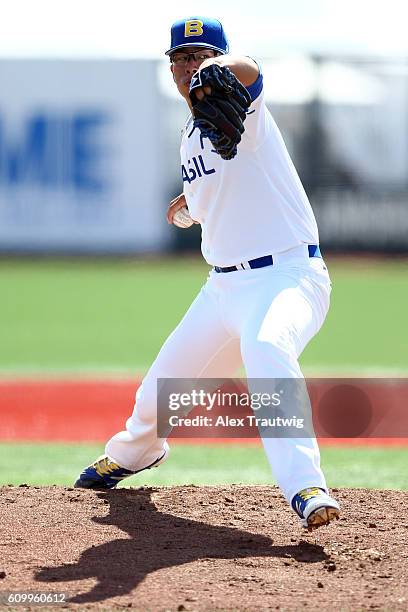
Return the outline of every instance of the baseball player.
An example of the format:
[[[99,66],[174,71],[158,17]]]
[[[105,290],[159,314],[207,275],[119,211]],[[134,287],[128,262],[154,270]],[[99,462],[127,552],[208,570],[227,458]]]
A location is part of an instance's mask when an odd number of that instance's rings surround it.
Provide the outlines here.
[[[331,281],[319,248],[318,230],[312,209],[277,127],[265,104],[261,68],[252,58],[231,55],[222,24],[218,20],[202,17],[192,17],[174,22],[171,31],[171,46],[167,52],[175,85],[190,109],[190,115],[182,131],[181,154],[182,193],[171,202],[167,215],[170,224],[179,210],[187,208],[193,220],[202,226],[202,254],[212,268],[207,281],[182,320],[164,344],[137,392],[134,411],[126,423],[126,428],[108,440],[104,454],[80,474],[75,486],[87,488],[113,488],[124,478],[160,464],[167,459],[170,450],[166,440],[157,436],[157,378],[178,378],[202,379],[234,377],[240,365],[244,365],[250,388],[257,381],[304,380],[297,358],[322,325],[329,307]],[[319,450],[314,436],[299,436],[261,437],[272,470],[285,497],[306,528],[312,530],[339,517],[339,504],[330,496],[320,465]],[[297,410],[295,393],[290,411]]]

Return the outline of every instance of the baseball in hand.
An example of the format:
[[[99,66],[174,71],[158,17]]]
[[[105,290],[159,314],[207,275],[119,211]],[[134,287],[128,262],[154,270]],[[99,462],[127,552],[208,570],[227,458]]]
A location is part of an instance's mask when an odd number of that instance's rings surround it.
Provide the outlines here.
[[[192,226],[194,222],[191,217],[186,207],[184,207],[176,211],[176,212],[173,217],[173,222],[177,227],[182,228],[188,228]]]

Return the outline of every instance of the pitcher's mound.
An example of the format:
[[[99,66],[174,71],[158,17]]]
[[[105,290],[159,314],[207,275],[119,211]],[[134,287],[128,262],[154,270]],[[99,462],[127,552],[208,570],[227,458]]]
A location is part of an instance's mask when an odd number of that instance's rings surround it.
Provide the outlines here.
[[[62,600],[66,608],[107,609],[127,607],[142,611],[187,610],[243,610],[297,609],[351,610],[370,609],[407,610],[408,603],[408,492],[349,489],[333,490],[343,509],[340,520],[311,534],[306,533],[276,487],[248,486],[145,488],[126,488],[106,493],[57,487],[22,487],[0,487],[1,517],[0,593],[12,592],[11,606],[26,598],[25,610],[33,593],[42,593],[43,608],[54,608]]]

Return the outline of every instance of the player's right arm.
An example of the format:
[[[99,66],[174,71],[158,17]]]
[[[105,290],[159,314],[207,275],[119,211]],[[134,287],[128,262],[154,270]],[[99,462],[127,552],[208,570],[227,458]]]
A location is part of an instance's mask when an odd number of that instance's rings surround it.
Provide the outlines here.
[[[167,213],[167,220],[169,224],[172,224],[174,215],[177,211],[187,206],[186,200],[184,194],[182,193],[172,200],[171,200]]]
[[[172,200],[171,201],[167,213],[167,220],[169,224],[174,224],[173,218],[176,212],[184,207],[188,208],[186,200],[184,194],[182,193]],[[193,220],[196,225],[200,223],[197,221]]]

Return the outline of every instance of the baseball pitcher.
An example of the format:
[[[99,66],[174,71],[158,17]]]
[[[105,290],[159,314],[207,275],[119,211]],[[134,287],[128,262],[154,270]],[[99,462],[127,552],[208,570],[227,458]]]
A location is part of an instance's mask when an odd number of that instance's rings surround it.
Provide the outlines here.
[[[230,55],[224,28],[218,20],[202,17],[191,17],[174,22],[171,31],[171,46],[166,52],[175,85],[189,107],[190,114],[182,132],[181,147],[181,172],[184,192],[171,202],[167,215],[168,221],[185,227],[194,222],[202,225],[202,255],[211,267],[208,279],[182,320],[164,344],[138,390],[134,409],[123,430],[108,441],[104,454],[80,474],[75,486],[87,488],[113,488],[122,479],[162,463],[168,458],[169,448],[166,439],[157,437],[157,380],[161,378],[233,378],[243,363],[250,387],[258,381],[304,381],[298,359],[307,344],[322,326],[329,308],[331,281],[320,251],[318,230],[312,209],[279,131],[265,104],[262,69],[252,58]],[[285,497],[306,528],[312,530],[339,517],[339,504],[330,496],[320,465],[319,449],[314,435],[299,437],[293,436],[261,437],[272,470]],[[289,411],[296,411],[297,396],[295,392]]]

